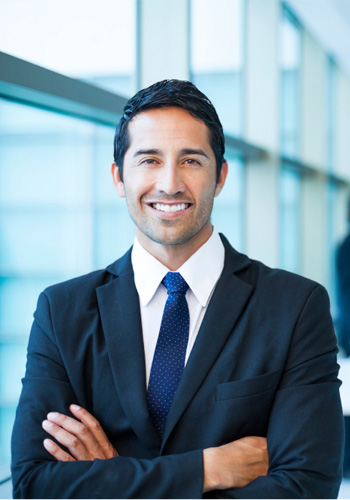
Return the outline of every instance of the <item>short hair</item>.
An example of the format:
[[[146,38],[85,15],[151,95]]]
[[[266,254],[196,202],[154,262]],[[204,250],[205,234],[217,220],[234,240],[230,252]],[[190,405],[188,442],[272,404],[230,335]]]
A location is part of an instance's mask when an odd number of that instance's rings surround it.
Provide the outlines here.
[[[223,128],[216,111],[210,100],[191,82],[173,79],[158,82],[138,92],[126,103],[123,114],[116,129],[114,140],[114,160],[119,169],[120,178],[123,182],[123,163],[125,154],[130,145],[130,139],[128,131],[128,125],[131,119],[136,115],[145,111],[157,108],[178,107],[187,111],[196,118],[201,120],[207,125],[209,132],[209,140],[215,156],[216,162],[216,179],[218,182],[223,162],[224,164],[225,142]]]

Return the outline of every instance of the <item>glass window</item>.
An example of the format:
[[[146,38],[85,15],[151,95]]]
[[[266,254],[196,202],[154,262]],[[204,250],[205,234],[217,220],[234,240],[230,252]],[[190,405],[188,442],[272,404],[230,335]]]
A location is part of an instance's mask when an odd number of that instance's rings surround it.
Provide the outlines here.
[[[301,51],[301,31],[296,21],[287,10],[283,9],[280,27],[280,57],[281,79],[281,148],[282,154],[291,157],[295,157],[299,155],[300,139],[300,73]]]
[[[280,264],[282,268],[292,272],[300,273],[300,253],[301,249],[300,234],[300,191],[301,187],[300,178],[300,174],[286,167],[282,167],[280,181],[280,225],[281,229],[280,234]]]
[[[96,2],[87,2],[83,0],[52,0],[45,2],[41,0],[0,0],[0,50],[20,58],[74,78],[81,79],[122,95],[131,96],[136,90],[135,79],[136,57],[136,0],[100,0]]]
[[[212,101],[216,108],[226,133],[237,135],[242,135],[243,92],[243,0],[191,0],[191,79]]]
[[[10,462],[9,444],[14,415],[20,390],[20,380],[24,373],[26,346],[38,295],[46,286],[109,264],[122,254],[133,242],[133,227],[124,204],[115,191],[109,170],[113,159],[113,128],[19,104],[1,99],[0,104],[0,451],[0,462]]]
[[[283,7],[280,23],[280,73],[281,77],[280,116],[280,147],[282,155],[294,158],[299,156],[300,148],[300,109],[301,105],[300,90],[301,37],[301,30],[296,20],[288,10]],[[301,183],[300,174],[284,165],[282,165],[280,176],[280,266],[292,272],[300,272],[300,254],[301,250],[300,231],[300,195]]]
[[[326,115],[327,137],[327,170],[330,172],[334,172],[335,168],[335,139],[336,117],[336,66],[334,60],[331,58],[329,58],[327,68],[327,90]]]
[[[232,245],[239,251],[244,251],[244,229],[243,225],[244,219],[244,205],[245,177],[244,162],[238,157],[228,153],[226,155],[229,167],[228,174],[225,185],[218,197],[215,199],[212,219],[216,229],[224,234]]]

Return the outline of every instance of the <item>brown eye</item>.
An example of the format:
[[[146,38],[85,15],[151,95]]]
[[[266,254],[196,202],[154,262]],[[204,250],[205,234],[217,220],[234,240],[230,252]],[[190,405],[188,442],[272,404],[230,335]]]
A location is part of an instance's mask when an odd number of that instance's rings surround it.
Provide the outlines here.
[[[186,158],[185,163],[196,166],[198,166],[196,165],[200,166],[200,164],[197,160],[193,159],[189,158],[191,159],[187,159]]]
[[[143,160],[142,159],[141,164],[144,164],[151,165],[157,162],[156,161],[155,159],[151,159],[147,158]]]

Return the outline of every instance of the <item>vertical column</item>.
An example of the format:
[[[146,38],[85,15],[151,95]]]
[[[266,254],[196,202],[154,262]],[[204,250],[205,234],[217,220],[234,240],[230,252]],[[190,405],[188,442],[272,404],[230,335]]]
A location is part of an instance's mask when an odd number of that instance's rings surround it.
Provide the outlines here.
[[[327,61],[325,53],[313,39],[313,38],[304,31],[302,41],[302,48],[301,99],[302,105],[301,122],[301,158],[304,163],[314,165],[322,172],[326,167],[326,101]],[[302,257],[301,270],[302,274],[326,285],[329,280],[330,266],[327,249],[327,210],[326,177],[321,174],[319,176],[314,175],[303,179],[301,195],[302,231]]]
[[[327,99],[326,92],[327,70],[327,58],[325,53],[321,48],[307,32],[303,31],[302,36],[302,55],[301,78],[301,142],[300,146],[301,160],[306,163],[317,167],[321,170],[325,170],[326,158],[326,107]]]
[[[246,223],[246,245],[248,254],[272,266],[278,265],[278,204],[279,161],[277,156],[279,141],[279,73],[278,54],[280,7],[280,0],[246,0],[246,57],[245,136],[247,140],[266,148],[269,152],[268,159],[247,162]]]
[[[189,0],[178,0],[174,1],[160,0],[139,0],[139,23],[140,31],[139,35],[140,81],[140,88],[146,87],[157,81],[170,78],[185,79],[189,79]]]

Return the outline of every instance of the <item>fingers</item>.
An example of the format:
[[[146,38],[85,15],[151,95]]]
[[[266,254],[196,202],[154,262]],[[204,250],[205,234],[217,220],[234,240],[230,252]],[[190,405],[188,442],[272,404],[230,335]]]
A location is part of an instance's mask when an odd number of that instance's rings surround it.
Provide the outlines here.
[[[102,427],[97,419],[85,409],[77,405],[72,404],[74,405],[70,405],[70,410],[76,418],[77,418],[88,428],[101,449],[104,450],[105,456],[104,458],[109,458],[114,457],[119,455],[110,442]]]
[[[100,424],[98,420],[85,409],[77,405],[70,405],[70,410],[76,418],[78,418],[82,423],[91,433],[100,445],[104,445],[108,439]]]
[[[70,455],[64,451],[56,444],[51,440],[49,439],[45,439],[43,443],[45,448],[56,460],[66,462],[74,461],[75,459]]]
[[[53,437],[62,445],[67,448],[69,452],[75,459],[84,460],[89,460],[89,455],[85,446],[82,441],[77,437],[78,433],[77,426],[82,424],[60,414],[49,414],[52,420],[45,420],[42,425],[45,431]],[[54,419],[58,423],[56,424],[53,420]]]
[[[269,460],[267,444],[267,439],[262,437],[254,436],[249,436],[234,442],[234,445],[238,446],[250,464],[249,468],[249,472],[247,475],[248,478],[254,479],[260,476],[266,476],[268,473],[269,464]]]
[[[269,462],[268,458],[267,443],[265,438],[250,436],[226,444],[219,447],[205,450],[203,455],[205,468],[204,483],[204,491],[209,491],[215,487],[214,489],[224,489],[244,487],[258,477],[267,475]]]
[[[260,464],[260,471],[261,471],[260,475],[267,475],[269,464],[269,460],[267,443],[267,439],[263,437],[253,436],[248,436],[242,440],[249,446],[251,446],[252,450],[255,454],[257,462]]]
[[[256,471],[260,473],[257,475],[267,475],[269,463],[269,460],[267,444],[267,439],[263,437],[253,436],[247,436],[229,444],[239,448],[251,461],[252,468],[256,467]]]
[[[44,445],[48,452],[59,460],[67,461],[69,456],[71,459],[82,460],[107,459],[118,456],[118,453],[110,442],[97,419],[86,410],[76,405],[71,405],[70,409],[75,418],[70,417],[56,412],[52,412],[47,415],[47,419],[42,424],[44,429],[62,445],[68,449],[69,453],[68,455],[58,446],[50,440]],[[52,444],[57,447],[55,449]]]
[[[255,436],[248,436],[235,441],[237,443],[239,442],[244,443],[253,447],[255,447],[268,450],[267,449],[267,439],[263,437]]]

